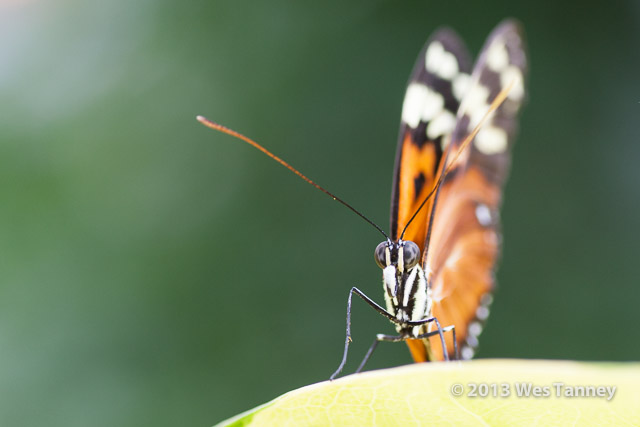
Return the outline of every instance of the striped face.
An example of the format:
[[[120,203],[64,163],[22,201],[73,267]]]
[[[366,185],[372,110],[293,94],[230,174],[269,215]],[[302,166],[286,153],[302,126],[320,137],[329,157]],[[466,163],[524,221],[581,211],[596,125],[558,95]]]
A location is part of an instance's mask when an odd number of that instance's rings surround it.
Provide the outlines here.
[[[399,334],[412,336],[419,335],[420,326],[407,327],[404,322],[421,320],[431,311],[430,304],[429,291],[423,269],[419,266],[420,256],[420,248],[414,242],[401,240],[397,242],[386,241],[379,244],[375,252],[375,259],[377,263],[383,270],[383,278],[387,311],[397,319],[396,328]]]
[[[378,245],[375,257],[382,270],[387,309],[400,323],[435,316],[443,327],[454,325],[463,357],[471,357],[488,311],[494,286],[494,271],[499,251],[499,210],[503,185],[509,168],[511,147],[515,136],[517,115],[525,95],[526,56],[519,24],[509,20],[502,23],[492,32],[473,67],[464,45],[455,33],[448,29],[440,29],[427,42],[419,55],[408,84],[402,110],[402,119],[396,156],[391,205],[391,239]],[[427,339],[408,339],[408,344],[415,361],[430,360],[442,351],[430,351],[431,345],[439,349],[438,336]],[[463,141],[485,116],[497,95],[509,85],[510,90],[504,103],[486,120],[468,148],[459,153]],[[434,330],[431,322],[419,327],[397,326],[399,333],[411,338]],[[418,261],[414,266],[406,263],[407,246],[418,248]],[[450,170],[441,184],[423,207],[419,208],[446,169]],[[447,333],[447,352],[453,357],[453,337]]]

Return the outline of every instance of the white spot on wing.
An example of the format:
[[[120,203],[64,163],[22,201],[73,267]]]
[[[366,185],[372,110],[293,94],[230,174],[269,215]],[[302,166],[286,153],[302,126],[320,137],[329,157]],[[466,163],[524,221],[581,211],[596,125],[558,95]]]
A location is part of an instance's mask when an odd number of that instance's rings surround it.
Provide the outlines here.
[[[428,121],[440,113],[444,107],[444,98],[438,93],[432,90],[428,87],[422,84],[416,83],[411,83],[407,89],[403,104],[402,113],[402,121],[412,128],[416,128],[421,120]]]
[[[489,109],[488,99],[490,92],[488,88],[476,82],[471,88],[464,98],[461,110],[470,117],[469,129],[474,129]]]
[[[469,335],[466,339],[466,344],[473,348],[474,348],[478,346],[478,341],[477,337],[473,335]]]
[[[438,115],[443,110],[444,106],[444,99],[442,95],[434,91],[429,90],[426,98],[425,98],[421,117],[423,121],[428,121],[432,119]]]
[[[461,357],[463,360],[467,360],[472,359],[475,353],[472,347],[464,346],[461,351]]]
[[[455,116],[447,110],[442,110],[437,116],[430,121],[426,129],[426,133],[427,137],[433,140],[442,135],[446,135],[452,132],[455,126],[456,120]]]
[[[478,322],[474,322],[469,325],[469,326],[468,330],[469,334],[475,337],[479,336],[482,332],[482,325]]]
[[[481,298],[481,304],[484,306],[490,306],[493,302],[493,296],[489,293],[485,293]]]
[[[487,319],[489,315],[490,312],[488,307],[484,306],[479,306],[476,311],[476,316],[478,319],[483,321]]]
[[[508,143],[508,138],[506,133],[507,132],[500,128],[492,126],[486,126],[479,131],[475,138],[474,143],[477,149],[484,154],[489,155],[501,153],[507,149]]]
[[[509,66],[504,69],[500,74],[500,82],[503,88],[507,87],[513,83],[514,84],[509,93],[507,98],[513,101],[520,101],[524,96],[524,85],[522,73],[519,68],[513,66]]]
[[[469,89],[471,82],[471,78],[469,74],[464,73],[460,73],[453,79],[452,86],[452,90],[454,95],[456,99],[461,100]]]
[[[492,217],[490,209],[484,204],[477,204],[475,211],[476,218],[480,224],[485,227],[491,225],[492,221]]]
[[[509,56],[505,45],[504,40],[500,39],[494,41],[490,46],[487,53],[487,66],[491,69],[497,72],[501,71],[509,65]]]
[[[410,84],[407,89],[403,103],[402,114],[402,121],[412,128],[414,128],[418,126],[420,120],[421,110],[421,106],[426,95],[428,89],[426,86],[417,84]]]
[[[457,59],[452,53],[446,51],[440,42],[434,41],[428,47],[425,57],[425,66],[426,70],[446,80],[451,80],[458,74],[459,70]]]

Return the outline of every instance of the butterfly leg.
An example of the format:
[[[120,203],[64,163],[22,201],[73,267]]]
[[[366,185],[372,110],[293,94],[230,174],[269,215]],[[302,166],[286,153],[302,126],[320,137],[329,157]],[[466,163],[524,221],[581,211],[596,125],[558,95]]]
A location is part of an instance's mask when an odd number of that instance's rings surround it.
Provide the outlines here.
[[[449,358],[448,353],[446,349],[446,344],[444,338],[444,332],[452,331],[453,338],[455,359],[459,361],[459,353],[456,336],[455,325],[451,325],[444,328],[442,328],[437,318],[435,317],[431,317],[420,320],[407,322],[410,326],[417,326],[425,324],[433,321],[436,325],[438,331],[433,331],[419,336],[416,338],[426,338],[438,334],[442,345],[443,351],[444,360],[448,362]]]
[[[410,321],[405,323],[411,326],[420,326],[432,322],[436,323],[437,330],[424,334],[418,336],[415,338],[424,338],[432,336],[438,334],[440,338],[443,350],[444,361],[448,361],[449,359],[448,354],[446,350],[446,345],[444,337],[444,331],[436,317],[431,317],[423,319],[416,321]]]
[[[361,363],[355,372],[355,373],[359,373],[363,369],[365,364],[366,364],[373,352],[376,348],[379,342],[383,341],[390,342],[398,342],[403,341],[407,339],[407,337],[386,335],[382,334],[378,334],[375,339],[365,356]]]
[[[346,362],[349,345],[351,341],[351,333],[350,329],[351,325],[351,312],[352,298],[353,294],[357,295],[378,312],[392,321],[397,323],[397,319],[374,301],[357,288],[354,287],[350,290],[347,305],[346,334],[346,336],[343,357],[338,369],[331,375],[330,380],[333,380],[343,369]],[[370,348],[370,352],[374,351]]]
[[[457,341],[455,327],[454,325],[449,326],[451,327],[453,338],[454,348],[455,360],[460,360],[460,355],[458,346]]]
[[[438,330],[429,332],[418,336],[415,338],[427,338],[433,336],[437,334],[440,335],[441,341],[443,345],[443,356],[446,361],[450,360],[449,359],[443,339],[443,334],[446,332],[451,331],[453,335],[455,360],[459,359],[458,349],[455,328],[454,324],[441,329],[438,324]]]
[[[412,337],[402,336],[395,336],[380,334],[378,334],[365,356],[363,360],[355,372],[358,373],[363,369],[373,352],[377,347],[378,343],[382,341],[389,342],[400,342],[408,339],[412,339]],[[436,322],[438,330],[419,335],[415,338],[417,339],[428,338],[439,334],[442,340],[444,332],[452,331],[454,342],[454,351],[456,355],[456,360],[458,357],[458,349],[456,339],[455,326],[453,325],[441,328],[436,318],[431,318],[429,319],[425,319],[425,324],[427,320]],[[443,355],[445,360],[449,360],[448,355],[446,351],[446,347],[443,347]]]

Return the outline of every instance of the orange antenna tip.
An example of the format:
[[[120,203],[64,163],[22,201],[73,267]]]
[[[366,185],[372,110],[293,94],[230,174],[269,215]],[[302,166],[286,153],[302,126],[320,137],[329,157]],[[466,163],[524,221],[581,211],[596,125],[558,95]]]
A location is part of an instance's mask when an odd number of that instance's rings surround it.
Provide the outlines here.
[[[268,150],[258,143],[242,134],[224,126],[214,122],[202,116],[199,115],[195,117],[199,122],[210,128],[229,135],[233,137],[241,140],[249,144],[259,150],[278,163],[283,166],[314,187],[340,203],[362,218],[380,232],[388,240],[387,234],[382,229],[353,207],[341,199],[319,185],[304,175],[295,168]]]
[[[203,116],[199,115],[196,116],[197,121],[198,121],[208,127],[216,129],[220,126],[218,124],[210,120]]]

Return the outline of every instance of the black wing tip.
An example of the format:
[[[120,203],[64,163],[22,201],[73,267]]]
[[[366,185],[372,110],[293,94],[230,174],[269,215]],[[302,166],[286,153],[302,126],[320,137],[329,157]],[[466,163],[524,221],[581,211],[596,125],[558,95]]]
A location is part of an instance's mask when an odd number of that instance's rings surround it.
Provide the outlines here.
[[[459,55],[470,56],[465,43],[458,33],[450,27],[446,26],[441,26],[436,29],[427,40],[424,46],[423,53],[432,42],[437,41],[441,42],[446,50],[451,51]]]
[[[507,18],[500,22],[493,30],[487,38],[487,44],[495,38],[503,36],[510,33],[514,35],[519,39],[522,49],[526,49],[526,40],[524,28],[522,22],[514,18]]]
[[[521,21],[516,18],[510,17],[502,20],[494,29],[490,35],[507,32],[516,32],[521,34],[525,31],[523,29],[524,27]]]

